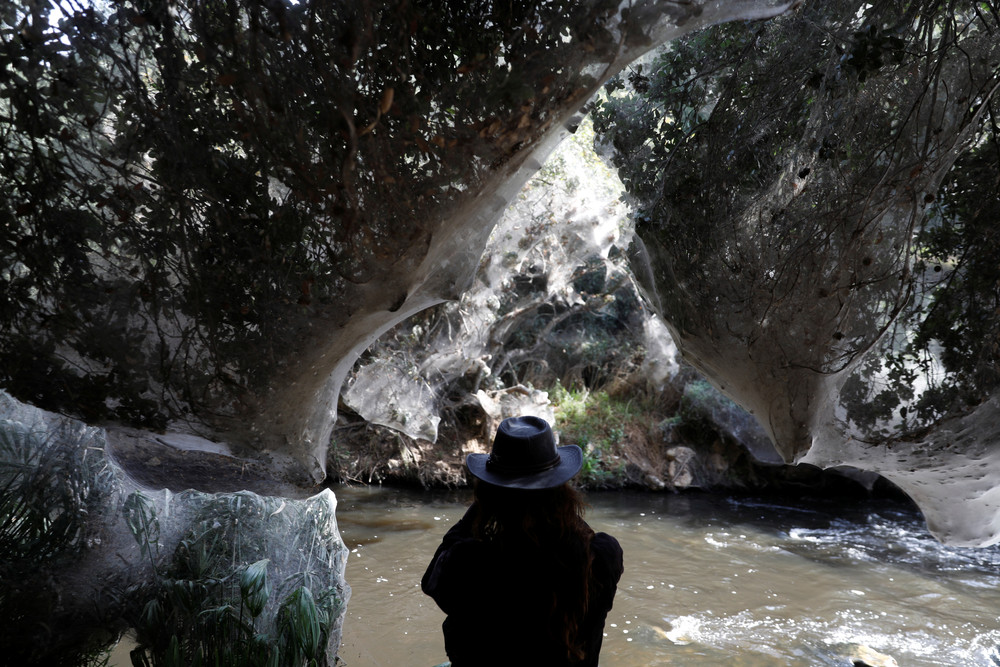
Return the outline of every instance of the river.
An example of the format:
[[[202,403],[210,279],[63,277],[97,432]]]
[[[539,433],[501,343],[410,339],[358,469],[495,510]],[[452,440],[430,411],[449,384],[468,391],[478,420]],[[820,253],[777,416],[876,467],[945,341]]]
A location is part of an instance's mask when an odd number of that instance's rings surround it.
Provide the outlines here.
[[[736,498],[703,494],[612,493],[589,494],[588,523],[619,538],[625,554],[625,571],[606,630],[601,667],[651,667],[661,665],[719,665],[749,667],[852,665],[852,657],[865,657],[870,663],[911,667],[951,665],[967,667],[1000,665],[1000,548],[970,549],[943,547],[928,534],[916,509],[894,501]],[[337,487],[338,520],[350,553],[346,574],[353,591],[346,615],[340,656],[346,667],[431,667],[446,660],[440,628],[444,615],[419,589],[419,579],[445,531],[462,516],[470,499],[469,492],[425,492],[375,487]]]

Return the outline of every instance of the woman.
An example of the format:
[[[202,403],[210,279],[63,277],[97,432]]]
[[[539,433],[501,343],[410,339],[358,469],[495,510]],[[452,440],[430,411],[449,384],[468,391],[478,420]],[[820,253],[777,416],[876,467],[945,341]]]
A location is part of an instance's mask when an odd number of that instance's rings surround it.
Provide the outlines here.
[[[623,571],[622,550],[616,539],[605,533],[595,533],[583,519],[583,499],[568,482],[582,467],[582,451],[575,445],[556,447],[551,429],[546,421],[531,416],[505,419],[499,426],[490,455],[470,454],[466,463],[475,480],[475,500],[462,519],[448,531],[422,579],[422,588],[448,616],[443,625],[446,651],[454,667],[487,667],[503,665],[597,667],[605,621]]]

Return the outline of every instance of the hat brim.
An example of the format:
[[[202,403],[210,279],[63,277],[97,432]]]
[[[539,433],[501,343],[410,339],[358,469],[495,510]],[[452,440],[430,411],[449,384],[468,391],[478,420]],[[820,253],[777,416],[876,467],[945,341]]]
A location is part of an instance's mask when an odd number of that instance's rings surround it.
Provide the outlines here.
[[[559,465],[537,473],[527,474],[506,474],[489,470],[486,465],[490,455],[475,453],[467,455],[466,464],[471,474],[477,478],[493,485],[510,488],[529,489],[540,489],[553,488],[561,485],[573,478],[582,467],[582,449],[574,444],[556,447],[560,457]]]

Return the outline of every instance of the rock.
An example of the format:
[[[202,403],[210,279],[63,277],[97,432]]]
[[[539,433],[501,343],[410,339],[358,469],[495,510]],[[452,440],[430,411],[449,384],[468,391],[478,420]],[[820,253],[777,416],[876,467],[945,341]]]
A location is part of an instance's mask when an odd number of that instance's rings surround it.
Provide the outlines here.
[[[844,652],[855,667],[899,667],[897,661],[891,656],[879,652],[867,646],[859,644],[851,644],[846,647]]]
[[[695,484],[695,476],[691,468],[693,462],[697,460],[697,456],[694,450],[690,448],[682,446],[677,446],[669,448],[666,453],[669,458],[668,462],[667,471],[669,482],[677,489],[684,489],[689,488]]]

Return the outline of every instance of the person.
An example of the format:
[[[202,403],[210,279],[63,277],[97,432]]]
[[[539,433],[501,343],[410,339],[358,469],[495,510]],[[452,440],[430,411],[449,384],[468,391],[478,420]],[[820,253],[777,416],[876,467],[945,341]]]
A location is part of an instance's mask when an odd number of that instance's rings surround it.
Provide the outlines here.
[[[497,429],[490,454],[470,454],[465,461],[474,481],[474,501],[460,521],[447,532],[421,580],[421,587],[447,615],[443,625],[445,649],[453,667],[534,666],[543,667],[597,667],[605,622],[623,572],[623,552],[617,540],[604,532],[595,532],[583,519],[584,500],[570,482],[582,466],[582,450],[574,445],[556,447],[550,424],[538,417],[526,416],[504,419]]]

